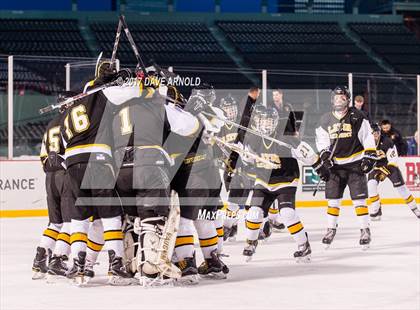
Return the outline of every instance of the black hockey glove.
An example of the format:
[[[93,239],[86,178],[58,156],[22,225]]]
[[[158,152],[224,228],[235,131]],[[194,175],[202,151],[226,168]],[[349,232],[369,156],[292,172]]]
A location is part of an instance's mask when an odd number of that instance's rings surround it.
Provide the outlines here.
[[[391,172],[386,166],[383,166],[379,167],[375,167],[373,170],[373,175],[374,179],[375,179],[379,182],[381,182],[385,180],[391,173]]]
[[[314,165],[312,165],[313,168],[316,172],[322,181],[326,182],[329,180],[330,176],[330,168],[332,167],[332,163],[330,166],[330,162],[332,162],[328,159],[327,161],[323,162],[320,157]]]
[[[189,98],[187,103],[184,109],[185,111],[190,113],[195,116],[196,116],[204,110],[207,104],[206,100],[202,96],[198,95],[194,95]]]
[[[325,149],[320,152],[319,156],[322,162],[326,164],[323,165],[325,165],[329,168],[331,168],[333,164],[331,158],[331,151],[327,150],[329,149]]]
[[[376,150],[366,150],[363,158],[361,162],[361,171],[366,174],[372,171],[375,165],[378,158],[377,159],[377,155]]]

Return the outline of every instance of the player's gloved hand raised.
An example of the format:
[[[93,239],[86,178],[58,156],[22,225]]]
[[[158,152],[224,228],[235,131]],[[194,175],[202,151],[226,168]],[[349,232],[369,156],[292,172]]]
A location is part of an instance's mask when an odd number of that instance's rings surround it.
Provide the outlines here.
[[[322,162],[321,157],[320,157],[314,165],[312,165],[313,168],[316,172],[322,181],[326,182],[329,180],[330,176],[330,169],[332,165],[330,165],[329,161]]]
[[[190,113],[195,116],[196,116],[204,110],[207,104],[207,103],[204,97],[199,95],[192,95],[188,100],[184,110]]]
[[[377,157],[376,150],[366,150],[360,166],[363,173],[368,173],[372,171],[376,163],[377,159]]]
[[[389,169],[385,166],[380,166],[382,167],[375,167],[373,171],[373,175],[374,179],[375,179],[379,182],[381,182],[385,180],[391,173]]]

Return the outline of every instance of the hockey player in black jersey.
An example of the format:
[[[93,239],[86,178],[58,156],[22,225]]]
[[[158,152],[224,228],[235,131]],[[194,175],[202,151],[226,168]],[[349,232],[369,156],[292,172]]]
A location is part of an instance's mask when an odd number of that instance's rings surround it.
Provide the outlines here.
[[[241,208],[247,208],[246,204],[255,179],[254,169],[252,165],[248,165],[241,160],[237,153],[232,152],[229,157],[223,158],[225,164],[224,183],[228,192],[226,213],[226,217],[224,223],[224,239],[235,241],[238,229],[238,213]],[[240,107],[234,99],[229,96],[221,99],[220,108],[224,111],[226,119],[236,123],[240,120],[242,125],[247,127],[258,95],[258,88],[252,88],[248,96],[244,107]],[[232,125],[225,123],[218,135],[223,141],[230,143],[237,143],[242,145],[245,138],[245,132]]]
[[[272,107],[267,108],[261,104],[256,106],[252,120],[252,128],[263,134],[290,144],[290,148],[284,146],[255,135],[249,135],[244,147],[272,164],[255,159],[256,177],[251,206],[246,217],[246,230],[247,244],[242,253],[250,259],[255,252],[258,242],[258,234],[264,218],[268,216],[268,211],[273,202],[277,199],[281,217],[293,238],[298,245],[298,250],[293,254],[297,260],[309,261],[311,249],[307,235],[295,209],[295,197],[300,173],[297,158],[306,164],[313,165],[319,162],[318,157],[307,143],[299,141],[294,131],[288,131],[287,124],[287,118],[279,122],[278,112]]]
[[[104,230],[104,239],[109,253],[109,285],[126,285],[131,283],[131,275],[126,270],[122,260],[124,255],[123,242],[123,234],[121,228],[121,206],[115,203],[115,194],[114,187],[115,181],[112,154],[111,109],[108,103],[108,96],[101,91],[77,101],[68,108],[66,114],[61,123],[61,134],[64,140],[68,182],[73,197],[76,202],[76,206],[72,208],[71,233],[71,250],[74,262],[72,269],[68,272],[67,276],[72,279],[79,285],[83,285],[88,281],[90,276],[86,270],[86,251],[88,239],[87,234],[89,227],[89,218],[94,215],[101,218]],[[107,74],[105,69],[95,81],[96,86],[110,81],[115,77],[112,73]]]
[[[143,277],[141,285],[165,285],[164,278],[178,278],[181,274],[180,270],[170,262],[175,242],[176,234],[179,218],[173,224],[170,215],[172,211],[170,197],[170,184],[169,169],[173,165],[173,161],[164,146],[167,139],[175,135],[193,137],[199,133],[201,126],[197,118],[170,103],[166,104],[165,97],[168,92],[168,87],[161,85],[155,85],[151,87],[144,86],[143,81],[139,81],[140,85],[133,86],[111,87],[104,91],[114,108],[113,131],[116,164],[120,168],[117,180],[117,189],[126,210],[129,214],[138,216],[134,225],[134,230],[139,236],[139,248],[137,252],[136,267]]]
[[[382,135],[379,125],[373,123],[372,129],[377,149],[378,160],[375,167],[368,175],[368,187],[370,200],[371,204],[370,209],[370,219],[376,221],[381,220],[382,212],[378,190],[379,184],[387,178],[391,181],[394,187],[398,192],[412,212],[420,219],[420,211],[417,206],[415,199],[405,184],[402,174],[398,166],[398,152],[392,140],[385,135]]]
[[[183,276],[181,282],[185,284],[194,284],[198,282],[197,275],[199,274],[203,277],[225,278],[228,270],[219,257],[218,246],[223,238],[223,227],[216,227],[217,219],[217,209],[222,206],[220,199],[221,178],[213,156],[213,148],[207,131],[220,129],[221,124],[213,126],[211,122],[198,113],[205,109],[210,109],[214,114],[215,108],[211,106],[215,99],[215,94],[212,88],[195,89],[187,102],[184,109],[194,114],[199,115],[200,119],[205,125],[206,130],[201,130],[199,136],[188,139],[181,137],[172,136],[167,139],[167,146],[171,151],[171,155],[175,160],[175,164],[172,170],[174,175],[171,184],[172,189],[176,191],[180,200],[181,216],[173,260],[182,271]],[[200,246],[205,261],[197,269],[196,264],[194,246],[194,229],[197,233]],[[217,123],[214,119],[213,124]]]
[[[39,279],[44,277],[47,273],[52,276],[56,275],[61,276],[65,276],[67,269],[65,262],[68,258],[70,250],[70,223],[69,202],[65,197],[66,186],[65,185],[65,169],[63,165],[64,159],[64,147],[62,143],[60,132],[60,122],[63,116],[59,114],[48,123],[42,142],[40,157],[46,177],[47,204],[48,208],[49,222],[47,229],[44,230],[42,238],[37,250],[32,269],[34,273],[33,279]]]
[[[326,198],[328,202],[328,230],[321,242],[328,247],[332,242],[337,230],[337,222],[340,210],[340,204],[345,188],[349,186],[350,194],[360,225],[360,243],[363,249],[367,248],[371,240],[369,225],[369,216],[366,201],[368,194],[367,182],[365,174],[372,170],[376,162],[376,147],[369,122],[366,117],[355,108],[349,106],[351,96],[346,87],[336,87],[331,94],[332,112],[327,113],[322,116],[319,125],[316,129],[316,142],[322,161],[322,166],[330,168],[326,174],[319,173],[320,177],[326,182]]]

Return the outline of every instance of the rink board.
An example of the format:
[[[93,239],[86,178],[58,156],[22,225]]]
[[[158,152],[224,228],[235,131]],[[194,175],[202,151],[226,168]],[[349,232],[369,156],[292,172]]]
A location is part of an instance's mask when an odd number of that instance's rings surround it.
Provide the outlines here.
[[[0,217],[15,217],[46,216],[45,176],[40,161],[36,160],[16,160],[12,161],[0,161]],[[297,207],[319,207],[326,206],[327,202],[324,198],[323,186],[314,198],[313,191],[317,183],[317,177],[312,168],[300,165],[301,176],[297,194]],[[405,157],[400,159],[399,165],[407,185],[412,192],[418,202],[420,202],[420,157]],[[400,204],[404,202],[393,188],[390,182],[387,180],[380,185],[380,192],[382,204]],[[342,205],[351,205],[348,190],[346,190],[344,199]]]

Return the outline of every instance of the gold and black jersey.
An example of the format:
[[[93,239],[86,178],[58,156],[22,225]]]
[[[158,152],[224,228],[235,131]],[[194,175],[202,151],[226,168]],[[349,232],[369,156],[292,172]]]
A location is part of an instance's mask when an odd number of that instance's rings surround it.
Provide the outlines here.
[[[172,161],[163,146],[171,130],[166,113],[164,102],[158,98],[133,98],[122,104],[114,107],[114,113],[112,125],[115,150],[115,159],[117,163],[122,162],[120,156],[124,156],[124,150],[127,148],[133,148],[135,155],[128,161],[133,161],[134,165],[165,164],[170,164]],[[130,157],[126,155],[124,161]]]
[[[378,159],[376,165],[377,167],[391,165],[397,166],[397,165],[396,161],[398,157],[398,153],[394,144],[392,140],[388,137],[384,135],[381,135],[380,139],[377,145],[377,153]]]
[[[190,137],[181,136],[176,134],[171,134],[165,142],[165,149],[167,149],[170,155],[175,162],[173,169],[175,173],[178,170],[183,170],[191,172],[198,171],[206,169],[212,165],[214,157],[213,152],[213,146],[205,143],[202,138],[203,130],[201,132],[198,136]]]
[[[77,163],[92,161],[112,161],[112,138],[111,134],[112,124],[112,110],[106,97],[102,91],[79,100],[73,105],[67,109],[61,123],[61,132],[65,145],[65,154],[67,167]]]
[[[225,142],[230,143],[234,143],[236,140],[238,136],[238,129],[232,125],[225,124],[221,129],[219,133],[218,132],[218,137],[224,141]]]
[[[279,166],[279,168],[275,169],[265,163],[257,161],[255,163],[255,169],[256,179],[255,184],[262,186],[270,191],[274,191],[286,187],[296,187],[300,176],[299,167],[297,160],[292,155],[290,150],[271,141],[268,141],[263,138],[255,136],[250,136],[247,140],[248,147],[259,156]],[[283,138],[286,136],[277,134],[274,136],[276,139]]]
[[[64,161],[64,146],[61,137],[60,122],[61,124],[62,115],[60,114],[50,121],[47,126],[46,131],[43,137],[41,149],[40,156],[44,171],[47,172],[55,171],[64,169],[62,164]]]
[[[346,115],[342,118],[340,118],[333,112],[326,113],[321,118],[319,125],[316,130],[316,143],[319,151],[327,149],[331,151],[336,140],[338,141],[333,156],[334,163],[337,165],[341,165],[350,164],[361,160],[364,155],[364,151],[369,150],[375,150],[376,148],[371,128],[368,120],[365,115],[355,108],[350,108]]]

